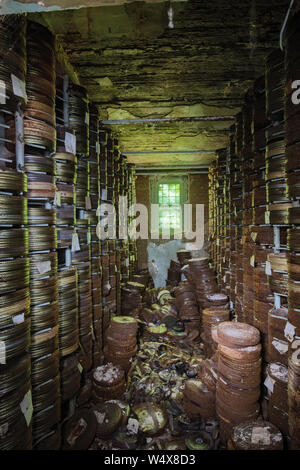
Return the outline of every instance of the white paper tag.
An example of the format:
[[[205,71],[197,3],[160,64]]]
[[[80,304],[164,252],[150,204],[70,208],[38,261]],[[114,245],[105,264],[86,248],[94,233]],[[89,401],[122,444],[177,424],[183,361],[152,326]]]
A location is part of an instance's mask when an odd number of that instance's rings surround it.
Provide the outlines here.
[[[78,362],[78,369],[80,373],[81,374],[83,370],[83,369],[82,365]]]
[[[273,379],[268,375],[267,376],[267,377],[264,382],[264,384],[271,394],[272,392],[273,394],[275,380]]]
[[[224,275],[223,277],[223,281],[225,284],[226,280],[226,275]]]
[[[45,261],[43,262],[36,262],[35,265],[37,268],[39,272],[39,274],[43,274],[48,272],[51,271],[51,262],[49,261]]]
[[[18,96],[22,98],[26,101],[27,101],[27,97],[26,88],[25,82],[21,80],[13,74],[11,74],[11,78],[13,89],[14,95]]]
[[[6,85],[4,81],[2,80],[0,80],[0,104],[6,104]]]
[[[250,265],[253,267],[255,267],[255,257],[253,254],[250,259]]]
[[[126,258],[125,261],[125,266],[128,267],[129,265],[129,258]]]
[[[24,318],[24,313],[20,314],[19,314],[12,317],[13,322],[15,325],[19,324],[24,323],[25,319]]]
[[[270,224],[270,211],[265,211],[265,224]]]
[[[118,270],[117,265],[115,265],[115,271],[117,274]]]
[[[99,142],[96,142],[96,153],[100,153],[100,146]]]
[[[85,117],[85,124],[87,124],[88,126],[89,122],[89,116],[88,112],[86,112]]]
[[[103,200],[107,200],[107,189],[102,189],[101,194],[101,199]]]
[[[251,442],[253,444],[258,444],[269,445],[271,442],[270,433],[267,428],[261,427],[255,427],[252,429]]]
[[[86,210],[90,210],[92,209],[90,196],[86,196],[85,198],[85,202]]]
[[[66,152],[74,154],[76,154],[76,136],[73,134],[66,132],[65,135],[65,146]]]
[[[252,232],[251,234],[251,238],[255,243],[258,233],[256,232]]]
[[[20,402],[20,407],[23,414],[24,414],[27,425],[28,426],[29,426],[31,421],[33,410],[32,401],[31,390],[29,390],[25,395],[21,403]]]
[[[0,341],[0,364],[6,364],[6,352],[5,343],[4,341]]]
[[[77,233],[73,233],[72,236],[72,244],[71,251],[73,252],[80,251],[80,247],[78,235]]]
[[[295,334],[295,329],[297,328],[287,321],[284,331],[284,334],[288,341],[292,342],[294,338]]]
[[[272,343],[274,347],[281,355],[286,353],[288,350],[288,343],[274,339],[272,342]]]
[[[220,241],[219,238],[217,238],[216,243],[217,247],[218,246],[220,245]]]
[[[266,261],[265,272],[267,276],[272,275],[271,263],[268,261]]]
[[[0,436],[1,438],[5,436],[7,434],[9,426],[8,427],[8,423],[3,423],[5,424],[0,425]]]
[[[54,201],[54,205],[60,207],[61,205],[61,195],[60,191],[56,191],[55,194]]]

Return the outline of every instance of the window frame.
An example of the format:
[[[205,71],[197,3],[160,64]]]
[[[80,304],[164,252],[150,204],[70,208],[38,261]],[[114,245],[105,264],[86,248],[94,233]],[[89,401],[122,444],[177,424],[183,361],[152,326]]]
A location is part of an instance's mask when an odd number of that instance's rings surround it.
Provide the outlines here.
[[[183,233],[183,229],[184,219],[183,214],[184,204],[187,204],[189,199],[188,188],[188,176],[183,175],[181,176],[169,176],[166,175],[162,176],[153,176],[150,181],[151,187],[151,203],[159,205],[159,184],[180,184],[180,203],[182,212],[182,216],[181,221],[182,223],[181,230]],[[171,237],[174,235],[174,231],[170,228]],[[161,238],[162,231],[163,230],[159,229],[159,234]]]

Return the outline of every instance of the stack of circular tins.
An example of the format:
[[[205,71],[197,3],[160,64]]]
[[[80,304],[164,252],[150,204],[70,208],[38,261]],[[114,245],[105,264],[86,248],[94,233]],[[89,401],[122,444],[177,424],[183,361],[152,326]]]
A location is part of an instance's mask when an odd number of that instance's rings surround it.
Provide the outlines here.
[[[254,256],[253,260],[254,268],[254,301],[253,324],[261,333],[261,338],[263,349],[263,356],[266,360],[268,349],[268,313],[274,303],[274,297],[273,293],[269,287],[268,280],[268,270],[266,270],[267,257],[271,250],[265,242],[270,243],[265,236],[265,230],[266,226],[260,226],[258,227],[252,227],[250,231],[250,237],[254,243]]]
[[[1,222],[0,233],[0,303],[1,307],[0,320],[0,430],[0,450],[29,450],[32,446],[32,402],[30,357],[27,353],[30,346],[30,303],[29,280],[28,229],[23,227],[27,222],[27,202],[23,195],[26,189],[26,179],[25,175],[14,170],[0,171],[0,218]]]
[[[168,276],[166,282],[166,284],[174,287],[177,286],[181,279],[181,266],[179,262],[175,260],[171,260],[170,262],[170,266],[168,269]]]
[[[141,283],[129,282],[121,289],[122,297],[122,313],[125,315],[135,315],[141,307],[142,298],[142,294],[145,290],[145,286]]]
[[[125,371],[118,365],[112,363],[108,363],[104,365],[97,367],[93,372],[93,387],[92,396],[95,403],[109,400],[114,399],[118,399],[122,396],[126,389]]]
[[[284,365],[280,363],[270,363],[267,368],[267,376],[264,383],[267,389],[268,403],[268,420],[272,423],[277,426],[284,436],[288,436],[289,432],[288,423],[288,368]]]
[[[28,179],[28,190],[27,197],[32,198],[49,198],[53,199],[55,194],[55,182],[54,178],[55,170],[55,166],[50,154],[55,148],[55,40],[53,35],[44,27],[36,23],[29,22],[27,32],[27,64],[26,87],[28,96],[28,100],[25,111],[24,122],[25,156],[25,169]]]
[[[286,76],[285,99],[285,116],[286,120],[285,124],[286,138],[286,170],[287,196],[292,199],[300,198],[300,162],[299,155],[300,137],[299,128],[300,112],[298,100],[298,93],[294,83],[298,76],[300,59],[298,51],[294,46],[299,37],[300,32],[299,23],[299,12],[290,18],[285,31],[285,66]]]
[[[189,282],[192,286],[194,288],[199,308],[204,307],[204,297],[206,294],[210,294],[214,293],[218,291],[214,271],[210,267],[208,258],[193,258],[188,261],[187,268],[183,267],[182,270],[186,276]]]
[[[201,321],[199,312],[198,307],[197,299],[193,288],[188,281],[181,281],[179,285],[174,289],[176,300],[176,306],[178,310],[180,320],[185,323],[186,330],[190,331],[192,330],[196,330],[200,331],[200,327]]]
[[[212,337],[212,328],[219,323],[230,320],[230,311],[226,306],[219,305],[211,306],[202,310],[201,316],[202,324],[202,329],[201,338],[203,342],[205,355],[210,358],[217,350],[217,345],[214,341]],[[214,294],[214,296],[222,295],[224,294]]]
[[[230,437],[233,427],[242,422],[256,419],[260,410],[258,401],[260,396],[261,366],[261,356],[260,334],[258,330],[252,326],[244,323],[234,322],[224,322],[213,328],[212,333],[213,338],[218,344],[218,378],[216,392],[216,410],[220,425],[220,435],[222,440],[225,441]]]
[[[34,412],[33,417],[33,436],[34,442],[46,434],[59,423],[61,410],[58,341],[58,302],[57,249],[56,228],[56,214],[54,210],[40,207],[28,207],[29,248],[30,266],[30,291],[31,313],[31,344],[30,351],[32,363],[32,391]]]
[[[275,308],[271,309],[268,314],[268,362],[278,362],[284,365],[288,366],[288,354],[289,344],[285,335],[285,328],[287,323],[288,317],[288,308],[282,307],[277,309]]]
[[[132,358],[137,353],[137,335],[138,325],[136,320],[132,317],[120,316],[114,316],[111,320],[109,328],[106,331],[105,339],[104,356],[106,361],[121,366],[123,370],[127,371],[130,369]]]
[[[26,63],[26,44],[25,39],[26,19],[24,15],[1,15],[0,34],[0,52],[1,56],[0,77],[1,82],[4,86],[1,89],[0,109],[8,116],[16,110],[19,102],[24,102],[24,97],[14,94],[13,80],[12,76],[13,76],[25,83]]]
[[[97,232],[97,225],[100,219],[97,213],[100,200],[100,177],[99,154],[100,150],[99,141],[99,130],[98,109],[93,103],[89,103],[89,147],[88,170],[89,177],[88,186],[88,194],[86,200],[84,217],[89,220],[90,228],[91,263],[92,275],[92,298],[93,320],[93,368],[97,367],[101,363],[103,345],[102,336],[102,292],[101,288],[102,282],[101,251],[101,244]]]
[[[26,44],[25,40],[26,20],[25,15],[1,15],[0,36],[0,98],[0,110],[3,117],[3,123],[5,127],[2,127],[1,136],[1,144],[2,148],[1,157],[2,163],[7,167],[16,168],[15,147],[16,139],[14,113],[18,110],[19,105],[24,108],[26,97],[25,85],[26,69]]]
[[[300,163],[299,156],[299,147],[300,143],[298,93],[294,86],[294,81],[299,71],[300,57],[298,50],[294,47],[295,41],[298,41],[300,33],[299,22],[299,11],[294,16],[290,16],[284,34],[285,50],[286,88],[285,102],[286,132],[286,144],[287,196],[293,200],[293,207],[288,209],[288,223],[292,225],[288,232],[287,247],[289,251],[288,258],[288,336],[289,343],[288,378],[289,430],[293,449],[299,449],[300,443],[300,408],[299,404],[300,382],[299,346],[300,336],[300,315],[299,288],[300,282],[299,269],[300,247],[300,212],[298,199],[300,195],[299,174]]]
[[[266,151],[266,172],[265,177],[266,183],[267,209],[265,222],[272,224],[287,224],[286,209],[291,206],[286,192],[286,159],[285,150],[286,144],[285,139],[284,116],[284,98],[285,80],[284,55],[281,50],[276,50],[267,58],[266,69],[266,96],[267,114],[270,121],[270,125],[266,130],[266,138],[267,142]]]
[[[75,131],[76,139],[76,153],[80,155],[87,155],[89,150],[88,144],[89,132],[89,125],[88,102],[87,92],[85,88],[74,84],[70,83],[68,90],[69,102],[69,126]]]
[[[24,135],[25,145],[36,148],[44,148],[52,152],[55,147],[55,41],[54,37],[48,29],[37,23],[29,22],[27,26],[27,61],[26,88],[28,96],[28,100],[25,111],[24,124]],[[50,174],[46,182],[49,184],[53,183]]]

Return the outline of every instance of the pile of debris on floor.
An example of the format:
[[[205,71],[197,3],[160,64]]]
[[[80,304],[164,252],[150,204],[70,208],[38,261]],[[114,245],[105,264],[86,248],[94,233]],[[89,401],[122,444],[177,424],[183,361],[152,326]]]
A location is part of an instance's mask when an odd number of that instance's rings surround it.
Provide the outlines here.
[[[156,289],[152,287],[147,272],[141,272],[123,287],[122,298],[122,316],[114,316],[105,332],[104,364],[89,372],[77,399],[77,410],[65,423],[63,429],[64,449],[89,450],[117,449],[172,450],[253,449],[282,449],[282,437],[277,428],[260,417],[257,391],[261,360],[260,355],[259,332],[252,326],[230,321],[231,314],[227,296],[218,292],[214,273],[207,258],[191,258],[189,253],[182,250],[178,254],[179,261],[171,263],[176,273],[172,278],[172,286]],[[178,264],[182,274],[179,281],[178,274]],[[247,426],[240,428],[247,421]]]

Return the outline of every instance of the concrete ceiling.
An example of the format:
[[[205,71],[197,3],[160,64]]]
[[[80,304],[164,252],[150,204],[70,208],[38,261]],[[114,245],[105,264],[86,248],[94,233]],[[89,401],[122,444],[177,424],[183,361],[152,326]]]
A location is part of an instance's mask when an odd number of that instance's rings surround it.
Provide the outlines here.
[[[121,4],[123,0],[115,0],[116,5],[32,14],[30,18],[43,22],[53,31],[77,74],[82,85],[87,87],[90,98],[98,104],[102,120],[118,122],[110,125],[118,133],[121,151],[130,153],[129,160],[140,166],[167,164],[195,165],[209,163],[215,156],[204,151],[217,149],[226,145],[232,116],[239,111],[245,93],[255,79],[264,72],[265,56],[279,44],[279,34],[290,0],[224,0],[151,3],[139,2]],[[208,121],[186,120],[180,123],[180,118],[206,117],[207,116],[230,116],[224,120]],[[170,118],[166,121],[137,122],[136,119]],[[172,6],[174,27],[170,27],[168,11]],[[159,153],[173,150],[173,154]],[[65,0],[69,5],[73,0]]]

